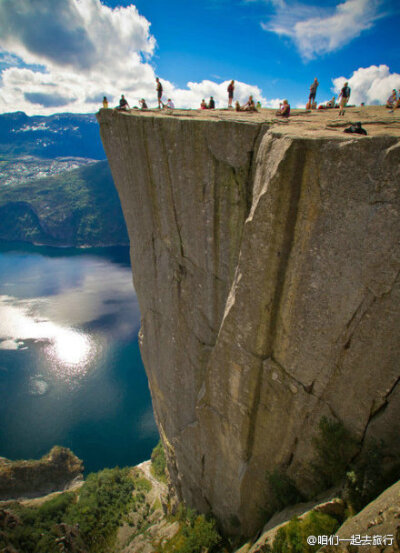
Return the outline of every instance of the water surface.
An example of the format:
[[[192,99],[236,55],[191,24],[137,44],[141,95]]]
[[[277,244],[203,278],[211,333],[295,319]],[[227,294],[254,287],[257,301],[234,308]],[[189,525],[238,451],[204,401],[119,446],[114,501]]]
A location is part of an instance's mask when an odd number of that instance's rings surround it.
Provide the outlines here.
[[[140,357],[137,340],[140,318],[137,300],[133,289],[128,248],[112,248],[105,250],[81,250],[0,244],[0,456],[11,458],[38,458],[56,444],[70,447],[84,462],[86,471],[94,471],[104,467],[132,465],[148,458],[157,440],[157,432],[154,421],[147,381]]]

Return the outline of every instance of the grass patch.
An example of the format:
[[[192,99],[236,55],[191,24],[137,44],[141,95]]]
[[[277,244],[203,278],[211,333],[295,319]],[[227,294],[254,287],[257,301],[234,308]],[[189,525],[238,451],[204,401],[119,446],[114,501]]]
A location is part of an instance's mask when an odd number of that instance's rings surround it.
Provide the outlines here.
[[[151,472],[153,476],[165,484],[167,482],[166,461],[165,452],[161,440],[153,450],[151,456]]]
[[[201,515],[190,509],[186,509],[181,505],[176,516],[176,520],[180,521],[180,528],[176,535],[160,548],[160,552],[165,553],[202,553],[206,551],[209,553],[215,553],[219,552],[222,539],[217,529],[215,520],[208,516]]]
[[[339,521],[328,515],[312,511],[302,519],[296,518],[292,519],[289,523],[279,529],[273,543],[272,548],[268,549],[273,553],[310,553],[318,550],[322,545],[311,546],[307,542],[308,536],[333,535],[340,525]]]
[[[139,491],[144,491],[142,492],[148,493],[151,491],[152,487],[152,483],[147,479],[143,477],[139,477],[135,479],[135,489]]]
[[[113,545],[118,528],[124,520],[128,512],[135,504],[144,502],[144,492],[133,494],[136,484],[130,475],[128,469],[106,469],[98,473],[90,474],[79,492],[65,492],[37,507],[25,507],[19,504],[14,504],[9,513],[15,517],[16,523],[7,527],[0,535],[0,549],[11,546],[25,553],[59,553],[61,540],[73,550],[89,553],[108,553]],[[138,486],[144,486],[141,481]]]
[[[313,465],[316,477],[320,481],[322,489],[331,487],[341,481],[345,476],[351,458],[356,451],[357,442],[348,430],[344,426],[342,422],[328,419],[327,417],[322,417],[319,423],[319,434],[312,440],[317,453],[317,458]]]
[[[385,445],[382,441],[371,440],[365,449],[363,453],[347,473],[344,489],[344,496],[349,508],[350,514],[354,514],[363,509],[366,505],[372,501],[386,489],[400,478],[400,463],[393,465],[390,470],[384,470],[383,462]]]

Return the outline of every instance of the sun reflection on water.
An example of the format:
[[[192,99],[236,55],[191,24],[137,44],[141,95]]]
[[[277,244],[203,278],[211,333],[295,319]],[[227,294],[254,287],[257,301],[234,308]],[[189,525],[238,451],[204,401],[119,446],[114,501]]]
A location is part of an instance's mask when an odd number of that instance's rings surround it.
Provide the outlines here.
[[[61,378],[82,376],[86,374],[88,370],[90,362],[94,357],[96,348],[93,342],[87,334],[70,329],[59,328],[54,336],[52,341],[46,350],[47,355],[51,358],[53,371]]]
[[[3,316],[0,321],[0,349],[21,349],[27,339],[45,343],[44,352],[50,361],[48,365],[51,373],[57,378],[63,380],[79,379],[87,373],[98,351],[98,344],[89,334],[39,316],[33,306],[32,302],[18,302],[13,298],[2,296],[0,300],[1,312]]]

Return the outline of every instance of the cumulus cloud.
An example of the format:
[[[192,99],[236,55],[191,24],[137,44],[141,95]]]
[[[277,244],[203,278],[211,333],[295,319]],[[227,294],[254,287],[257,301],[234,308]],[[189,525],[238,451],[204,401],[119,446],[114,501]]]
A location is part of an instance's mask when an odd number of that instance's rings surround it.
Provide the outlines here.
[[[3,65],[0,94],[0,111],[22,110],[30,114],[38,113],[49,114],[58,106],[72,112],[88,112],[97,110],[99,93],[103,92],[115,101],[121,92],[136,90],[138,95],[148,94],[154,87],[154,70],[145,58],[153,54],[156,42],[150,31],[150,23],[139,14],[135,6],[111,9],[97,0],[1,0],[0,5],[0,45],[2,56],[7,62],[14,61]]]
[[[293,40],[303,58],[308,60],[340,49],[357,37],[364,31],[372,27],[383,14],[378,12],[383,0],[347,0],[337,5],[333,11],[329,8],[324,8],[297,3],[291,6],[283,0],[272,1],[276,11],[275,15],[267,22],[261,24],[264,30],[288,37]]]
[[[134,5],[112,9],[97,0],[0,0],[0,64],[3,60],[1,76],[0,101],[0,112],[21,110],[31,115],[53,113],[56,109],[75,113],[96,112],[103,96],[107,96],[111,105],[116,105],[121,94],[125,94],[131,106],[137,105],[140,98],[146,98],[150,106],[156,106],[155,71],[150,62],[156,48],[156,41],[150,32],[150,22],[141,16]],[[189,82],[186,88],[178,88],[161,77],[164,87],[165,97],[172,97],[177,107],[198,107],[202,99],[213,95],[218,106],[227,106],[227,82],[217,83],[207,80],[197,83]],[[235,98],[244,103],[251,94],[265,105],[275,106],[279,100],[266,101],[258,87],[238,82]]]
[[[363,102],[368,105],[371,104],[384,104],[391,93],[392,89],[400,89],[400,73],[391,73],[389,67],[385,65],[376,66],[374,65],[366,68],[360,68],[354,72],[350,78],[340,77],[333,79],[333,89],[335,93],[339,93],[345,81],[348,81],[351,91],[351,103],[360,104]]]
[[[57,93],[56,94],[27,92],[24,94],[24,98],[30,102],[34,104],[38,104],[45,107],[57,107],[64,106],[74,101],[76,99],[74,98],[62,96]]]
[[[141,52],[152,54],[155,46],[155,38],[149,33],[150,24],[137,10],[133,5],[123,8],[112,9],[104,5],[98,0],[3,0],[0,4],[0,32],[2,48],[17,55],[27,63],[57,66],[80,71],[107,69],[117,66],[126,66],[131,56]]]

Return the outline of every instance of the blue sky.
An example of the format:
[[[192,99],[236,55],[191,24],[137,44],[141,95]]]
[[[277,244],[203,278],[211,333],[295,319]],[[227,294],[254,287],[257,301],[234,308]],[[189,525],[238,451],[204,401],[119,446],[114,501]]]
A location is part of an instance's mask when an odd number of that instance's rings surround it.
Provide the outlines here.
[[[281,0],[205,0],[198,2],[187,0],[138,0],[134,3],[123,0],[0,0],[0,112],[22,109],[28,113],[51,113],[57,111],[91,112],[97,109],[101,96],[106,94],[112,103],[117,103],[120,93],[124,93],[133,106],[144,96],[151,105],[155,105],[154,78],[157,74],[163,82],[166,94],[182,107],[196,107],[202,98],[213,94],[219,107],[226,106],[226,80],[237,80],[236,96],[242,101],[252,92],[266,106],[275,106],[283,98],[288,98],[292,106],[305,105],[312,79],[317,76],[320,83],[317,100],[328,100],[345,79],[350,80],[354,102],[383,103],[393,87],[400,88],[400,45],[396,40],[400,26],[400,3],[387,0],[328,0],[324,2]]]

